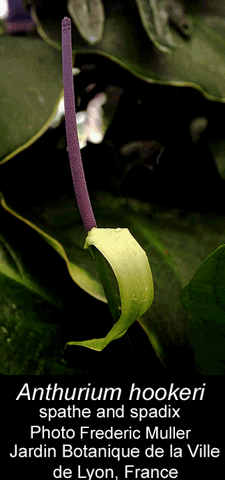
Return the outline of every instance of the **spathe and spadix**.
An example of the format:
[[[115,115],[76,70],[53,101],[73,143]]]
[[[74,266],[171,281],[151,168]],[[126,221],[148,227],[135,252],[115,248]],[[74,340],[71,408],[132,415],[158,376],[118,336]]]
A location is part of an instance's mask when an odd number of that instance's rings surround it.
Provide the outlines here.
[[[73,82],[72,67],[71,22],[66,16],[62,21],[62,45],[63,67],[64,95],[67,143],[74,187],[79,209],[87,232],[87,236],[84,247],[90,250],[95,259],[106,296],[115,323],[105,338],[100,338],[78,342],[74,341],[68,342],[68,345],[81,345],[99,351],[103,350],[110,342],[121,337],[135,320],[144,314],[152,304],[154,292],[152,274],[146,253],[131,234],[127,228],[97,228],[85,180],[77,133],[75,105]],[[116,279],[119,292],[120,301],[116,302],[114,287],[108,276],[106,265],[107,261],[110,266]]]

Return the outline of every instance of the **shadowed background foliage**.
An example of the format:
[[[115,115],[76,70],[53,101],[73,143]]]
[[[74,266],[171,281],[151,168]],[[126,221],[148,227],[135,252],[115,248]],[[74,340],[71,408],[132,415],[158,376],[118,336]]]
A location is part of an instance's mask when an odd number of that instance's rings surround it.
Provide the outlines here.
[[[72,17],[72,2],[26,1],[26,12],[20,5],[19,23],[12,9],[8,18],[1,22],[0,49],[0,125],[0,187],[1,193],[0,280],[0,339],[1,351],[0,370],[2,374],[81,375],[116,373],[125,376],[133,372],[148,376],[174,373],[224,375],[224,331],[223,276],[217,279],[211,263],[204,278],[197,276],[201,292],[210,291],[211,279],[215,279],[221,293],[208,300],[221,311],[219,328],[215,318],[206,316],[203,305],[200,313],[191,305],[187,287],[204,260],[224,243],[224,139],[223,116],[225,92],[225,65],[224,42],[225,2],[165,2],[96,2],[98,15],[98,30],[93,33],[88,22],[85,31],[80,31],[79,19]],[[64,347],[67,341],[104,336],[111,327],[111,319],[96,269],[91,258],[83,249],[85,234],[75,201],[66,147],[64,118],[59,115],[53,124],[62,93],[62,79],[60,23],[65,14],[73,20],[73,41],[75,74],[74,81],[78,115],[83,111],[83,119],[79,125],[79,135],[85,146],[82,155],[87,182],[98,226],[107,227],[127,227],[147,253],[153,274],[155,293],[153,305],[147,313],[129,329],[129,336],[112,343],[101,354],[79,347]],[[97,101],[103,93],[105,101],[101,105]],[[153,3],[158,8],[151,17]],[[97,107],[93,115],[93,99]],[[200,299],[194,296],[195,306]]]

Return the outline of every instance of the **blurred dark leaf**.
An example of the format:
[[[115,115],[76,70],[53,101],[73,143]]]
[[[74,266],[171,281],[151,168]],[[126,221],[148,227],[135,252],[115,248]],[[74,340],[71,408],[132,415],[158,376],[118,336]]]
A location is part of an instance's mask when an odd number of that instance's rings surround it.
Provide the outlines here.
[[[173,13],[176,12],[176,23],[179,17],[179,28],[175,27],[171,29],[175,47],[171,54],[166,54],[158,49],[149,39],[137,14],[137,7],[135,1],[125,2],[116,2],[112,1],[104,3],[105,11],[105,26],[102,40],[95,46],[88,46],[74,26],[73,31],[73,47],[75,53],[97,53],[105,56],[118,63],[133,74],[146,81],[179,86],[191,86],[198,89],[209,99],[221,100],[225,99],[225,79],[224,70],[225,58],[224,51],[225,36],[224,32],[225,12],[225,1],[219,2],[199,2],[196,6],[196,2],[183,2],[183,7],[175,5],[171,6]],[[43,2],[33,0],[32,4],[36,19],[38,31],[44,40],[59,49],[61,48],[61,19],[69,14],[65,5],[56,4],[53,10],[51,0]],[[192,23],[192,32],[190,36],[180,34],[180,29],[188,30]],[[185,10],[185,24],[188,28],[181,27],[182,15]]]
[[[188,37],[191,35],[192,31],[192,25],[190,20],[187,16],[185,12],[183,1],[184,0],[167,0],[168,11],[169,13],[169,17],[171,21],[178,29],[182,34]]]
[[[136,0],[136,2],[142,22],[144,28],[148,36],[153,43],[163,52],[170,52],[171,49],[174,48],[174,44],[170,30],[169,23],[169,15],[167,5],[167,0]]]
[[[1,222],[0,247],[0,372],[5,375],[37,375],[50,374],[69,375],[75,372],[74,367],[69,365],[64,357],[62,337],[63,333],[63,328],[69,320],[69,315],[65,307],[68,303],[68,297],[65,289],[68,282],[61,283],[55,276],[55,271],[48,269],[48,260],[51,265],[51,250],[38,236],[34,236],[32,230],[27,227],[0,208]],[[62,272],[59,264],[58,273],[59,277]]]
[[[100,42],[102,38],[104,27],[104,8],[102,0],[68,0],[68,11],[80,34],[88,44],[93,45]]]

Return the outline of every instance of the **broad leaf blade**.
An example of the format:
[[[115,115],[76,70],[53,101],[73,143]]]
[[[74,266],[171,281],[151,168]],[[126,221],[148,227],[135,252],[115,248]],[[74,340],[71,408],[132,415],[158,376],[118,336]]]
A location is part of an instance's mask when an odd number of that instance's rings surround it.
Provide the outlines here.
[[[197,270],[189,284],[181,291],[181,299],[185,307],[192,314],[191,335],[195,351],[196,362],[202,374],[219,375],[224,374],[225,370],[225,245],[222,245],[211,254],[202,264]]]
[[[1,105],[0,114],[0,161],[5,162],[22,150],[26,148],[42,135],[49,125],[55,113],[62,94],[62,89],[61,54],[48,45],[39,38],[31,36],[10,36],[5,34],[0,36],[0,101]]]

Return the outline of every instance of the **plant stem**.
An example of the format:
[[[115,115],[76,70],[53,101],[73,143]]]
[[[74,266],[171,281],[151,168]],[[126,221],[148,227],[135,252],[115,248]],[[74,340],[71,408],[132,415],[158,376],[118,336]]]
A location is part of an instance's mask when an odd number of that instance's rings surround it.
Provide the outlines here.
[[[97,226],[90,200],[87,188],[83,167],[79,144],[77,131],[76,118],[75,101],[73,81],[72,62],[72,52],[71,29],[71,20],[66,16],[62,21],[62,52],[63,74],[64,94],[65,114],[66,130],[67,142],[70,164],[74,188],[80,213],[83,221],[86,232]]]

